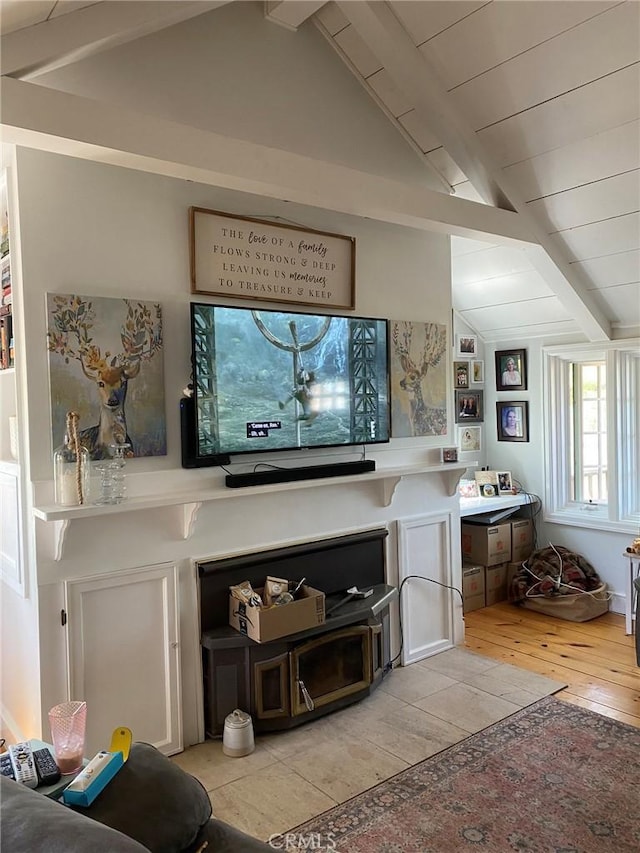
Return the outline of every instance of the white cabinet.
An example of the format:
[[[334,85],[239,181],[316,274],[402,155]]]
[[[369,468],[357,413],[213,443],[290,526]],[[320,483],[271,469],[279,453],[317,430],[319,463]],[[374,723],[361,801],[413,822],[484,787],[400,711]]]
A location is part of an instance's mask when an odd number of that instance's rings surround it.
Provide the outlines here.
[[[451,513],[434,513],[398,521],[398,553],[402,646],[401,664],[406,665],[453,647],[463,639],[461,577],[460,561],[452,546],[452,531],[454,519]]]
[[[178,573],[176,564],[162,564],[128,571],[67,581],[65,585],[67,614],[70,698],[87,700],[87,732],[86,755],[92,755],[109,746],[112,730],[118,726],[126,726],[132,730],[134,740],[150,743],[167,755],[182,750],[181,696],[179,654],[178,597]]]

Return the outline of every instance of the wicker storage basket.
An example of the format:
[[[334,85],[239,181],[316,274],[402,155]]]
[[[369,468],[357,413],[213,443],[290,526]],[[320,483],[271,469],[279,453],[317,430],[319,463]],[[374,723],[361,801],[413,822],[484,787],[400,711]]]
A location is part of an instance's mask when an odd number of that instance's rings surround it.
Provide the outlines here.
[[[583,622],[591,620],[608,612],[610,596],[605,582],[589,593],[565,594],[550,598],[544,597],[530,597],[521,602],[520,606],[530,610],[563,619],[576,622]]]

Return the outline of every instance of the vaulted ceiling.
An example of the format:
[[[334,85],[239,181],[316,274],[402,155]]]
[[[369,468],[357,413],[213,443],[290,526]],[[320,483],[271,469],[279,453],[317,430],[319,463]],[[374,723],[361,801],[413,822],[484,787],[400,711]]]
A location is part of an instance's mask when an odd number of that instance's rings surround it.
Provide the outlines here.
[[[598,340],[636,336],[640,329],[640,3],[590,0],[454,0],[348,0],[328,3],[311,0],[285,0],[263,4],[266,18],[289,29],[316,26],[387,118],[437,178],[441,201],[425,190],[422,197],[436,226],[452,234],[453,306],[466,323],[488,341],[562,335]],[[2,76],[25,82],[44,70],[227,4],[213,2],[101,3],[1,0]],[[407,187],[395,219],[412,225],[410,210],[421,207],[421,189]],[[113,15],[116,8],[122,25],[97,27],[98,12]],[[476,231],[468,224],[480,217],[487,223]],[[10,104],[14,90],[8,86],[2,90]],[[151,7],[161,9],[152,22]],[[380,184],[380,194],[392,191]]]

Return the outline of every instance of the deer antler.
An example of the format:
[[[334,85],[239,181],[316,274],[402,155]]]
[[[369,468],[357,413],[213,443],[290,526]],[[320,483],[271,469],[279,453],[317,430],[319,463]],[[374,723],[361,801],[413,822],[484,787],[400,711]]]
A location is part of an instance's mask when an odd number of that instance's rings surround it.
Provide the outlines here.
[[[403,355],[410,359],[410,349],[413,330],[408,322],[404,321],[395,323],[394,322],[392,334],[394,346],[399,355]]]
[[[446,327],[443,325],[430,323],[426,324],[425,333],[425,343],[422,355],[422,363],[434,367],[439,363],[446,350]]]
[[[121,329],[121,339],[123,352],[111,358],[109,350],[102,355],[100,348],[93,344],[90,332],[94,327],[95,313],[92,303],[73,296],[54,296],[55,310],[52,315],[54,330],[48,332],[48,350],[60,354],[67,363],[72,359],[78,360],[86,377],[92,380],[111,367],[121,367],[126,378],[132,378],[139,372],[142,361],[150,359],[162,346],[162,329],[161,308],[159,304],[154,305],[154,317],[148,306],[141,303],[133,304],[128,300],[124,300],[127,306],[127,315]]]
[[[89,334],[94,325],[95,313],[91,302],[85,301],[76,295],[68,297],[64,296],[54,296],[55,310],[52,315],[54,330],[48,332],[48,350],[60,354],[68,364],[71,358],[79,361],[83,371],[88,378],[94,379],[100,369],[107,366],[106,360],[102,358],[100,349],[92,344],[92,338]]]
[[[122,362],[146,361],[150,359],[162,346],[162,328],[161,309],[159,304],[154,305],[154,318],[148,306],[142,303],[132,304],[129,300],[125,300],[128,309],[126,318],[121,329],[121,338],[123,349]]]

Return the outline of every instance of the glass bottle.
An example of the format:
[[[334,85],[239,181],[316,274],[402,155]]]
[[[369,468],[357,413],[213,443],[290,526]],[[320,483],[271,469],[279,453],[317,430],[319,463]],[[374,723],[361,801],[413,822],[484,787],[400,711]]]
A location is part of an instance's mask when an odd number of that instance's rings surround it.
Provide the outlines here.
[[[90,455],[87,449],[80,444],[78,437],[78,415],[72,412],[67,414],[66,430],[63,444],[54,451],[54,471],[55,503],[62,506],[76,506],[88,503],[90,479]]]
[[[126,459],[131,447],[129,443],[109,444],[111,459],[96,466],[100,476],[100,493],[95,503],[100,504],[117,504],[126,499],[126,489],[124,468],[126,464]]]

